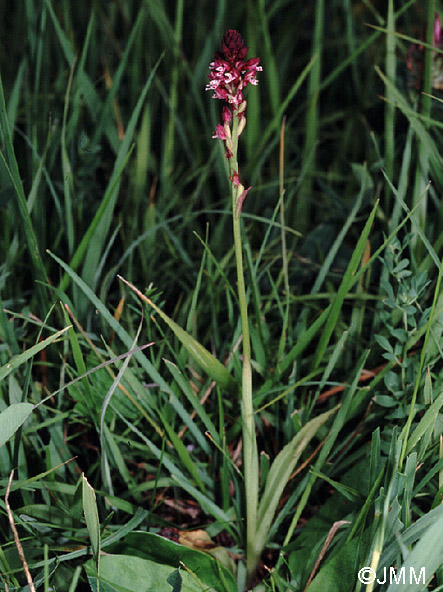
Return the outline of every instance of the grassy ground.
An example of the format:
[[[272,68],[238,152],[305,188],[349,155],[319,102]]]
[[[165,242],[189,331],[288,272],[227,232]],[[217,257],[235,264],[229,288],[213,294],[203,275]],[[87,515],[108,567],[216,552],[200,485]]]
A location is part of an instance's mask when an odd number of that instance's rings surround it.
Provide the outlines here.
[[[240,389],[242,378],[241,335],[229,189],[222,141],[211,138],[222,109],[205,89],[209,65],[226,29],[238,29],[249,47],[248,57],[261,56],[258,87],[247,87],[247,125],[238,145],[242,182],[252,186],[242,210],[243,244],[252,350],[253,388],[262,500],[273,477],[272,462],[310,421],[340,404],[340,409],[308,437],[281,496],[274,482],[276,511],[252,588],[261,590],[325,592],[396,589],[388,570],[405,568],[407,590],[443,590],[443,450],[442,297],[440,288],[443,229],[441,140],[443,55],[434,37],[437,0],[343,0],[230,2],[138,0],[117,1],[19,0],[0,4],[0,590],[14,590],[34,586],[50,590],[244,590],[246,532]],[[357,572],[369,565],[380,581],[362,584]],[[151,302],[142,301],[117,275],[138,288]],[[410,583],[410,569],[425,570],[418,583]]]

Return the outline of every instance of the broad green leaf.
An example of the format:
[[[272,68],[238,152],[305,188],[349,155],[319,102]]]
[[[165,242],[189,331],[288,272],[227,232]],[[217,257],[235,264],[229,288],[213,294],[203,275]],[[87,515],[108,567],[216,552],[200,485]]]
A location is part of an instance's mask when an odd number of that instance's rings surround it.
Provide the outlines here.
[[[154,590],[164,592],[172,592],[173,588],[168,580],[175,570],[168,565],[158,564],[154,561],[126,555],[106,555],[101,558],[100,574],[99,578],[92,562],[89,561],[84,565],[92,591],[119,592],[150,592]],[[193,592],[214,591],[214,588],[202,587],[199,582],[200,570],[198,570],[198,579],[195,578],[183,568],[180,573],[182,580],[181,592]]]
[[[121,280],[131,288],[143,301],[148,303],[171,329],[195,361],[205,372],[209,377],[216,381],[219,386],[227,389],[230,393],[235,394],[238,389],[236,382],[226,368],[202,345],[168,316],[153,302],[135,287],[122,277],[118,276]]]
[[[0,413],[0,447],[4,445],[14,434],[25,421],[31,413],[35,406],[30,403],[25,402],[21,403],[16,403],[9,406],[4,411]]]
[[[237,587],[231,572],[222,565],[208,553],[185,546],[169,540],[153,533],[134,531],[117,543],[108,547],[107,552],[111,554],[112,561],[123,561],[128,558],[139,559],[134,564],[140,568],[140,575],[146,579],[137,587],[131,587],[127,589],[139,592],[153,590],[161,592],[169,590],[166,580],[174,570],[180,567],[180,573],[183,579],[183,591],[201,592],[205,590],[215,592],[237,592]],[[101,558],[100,573],[101,580],[114,585],[118,583],[116,579],[108,580],[109,570],[113,567],[104,565],[106,555]],[[86,568],[89,576],[94,565],[89,561]],[[123,572],[126,568],[126,562],[124,566]]]
[[[370,533],[366,530],[358,545],[354,539],[347,542],[333,558],[322,567],[311,583],[308,588],[309,592],[352,592],[358,581],[358,570],[361,566],[358,565],[358,561],[363,555],[362,551],[366,548],[368,551],[370,541],[369,537]],[[357,563],[358,566],[356,571],[356,563]]]
[[[82,477],[82,497],[83,509],[87,528],[91,542],[91,545],[95,561],[98,562],[100,555],[100,527],[95,494],[94,490],[83,474]]]
[[[256,549],[263,548],[281,496],[286,485],[296,465],[298,460],[306,447],[322,425],[337,411],[338,407],[334,408],[309,421],[280,452],[275,459],[270,468],[266,482],[264,492],[259,504],[258,511],[258,518],[256,538]]]

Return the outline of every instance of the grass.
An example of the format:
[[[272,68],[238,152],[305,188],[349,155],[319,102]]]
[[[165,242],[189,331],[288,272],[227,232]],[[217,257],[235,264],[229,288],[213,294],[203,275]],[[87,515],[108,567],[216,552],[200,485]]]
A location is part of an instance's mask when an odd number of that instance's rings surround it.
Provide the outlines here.
[[[392,2],[334,0],[300,4],[283,0],[237,3],[135,1],[88,2],[18,1],[0,7],[0,583],[0,589],[116,590],[323,591],[396,590],[389,569],[404,570],[408,590],[443,590],[442,506],[443,478],[442,269],[441,50],[432,48],[437,0]],[[209,65],[226,29],[237,28],[263,66],[258,87],[246,89],[248,123],[238,145],[241,179],[251,189],[242,207],[241,226],[252,374],[252,392],[260,478],[256,534],[265,547],[254,579],[246,583],[247,516],[240,399],[243,357],[229,189],[223,143],[210,137],[220,119],[219,105],[204,91]],[[357,572],[366,565],[376,572],[380,582],[360,583]],[[423,575],[419,582],[409,583],[410,568]]]

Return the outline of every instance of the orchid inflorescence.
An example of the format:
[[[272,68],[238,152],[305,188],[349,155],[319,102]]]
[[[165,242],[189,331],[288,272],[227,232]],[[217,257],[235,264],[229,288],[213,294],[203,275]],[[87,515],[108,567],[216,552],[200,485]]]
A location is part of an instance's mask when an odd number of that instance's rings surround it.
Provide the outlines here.
[[[222,112],[223,124],[218,124],[212,137],[225,141],[226,151],[225,156],[229,162],[235,157],[237,139],[243,131],[246,124],[246,109],[247,103],[243,96],[243,90],[248,84],[257,85],[256,71],[262,71],[259,57],[246,60],[248,49],[237,30],[228,30],[223,37],[220,51],[215,52],[215,59],[210,64],[209,82],[205,89],[214,91],[213,98],[225,101]],[[238,171],[233,169],[229,178],[236,189],[240,186]],[[235,128],[235,139],[231,127],[234,117],[237,118],[238,124]],[[240,205],[246,195],[241,194]]]

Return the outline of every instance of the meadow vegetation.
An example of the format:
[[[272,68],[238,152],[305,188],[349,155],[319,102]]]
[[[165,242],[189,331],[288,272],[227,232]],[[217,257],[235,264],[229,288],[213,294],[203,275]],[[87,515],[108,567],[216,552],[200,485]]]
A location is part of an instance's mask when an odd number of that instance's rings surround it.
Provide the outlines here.
[[[194,1],[131,0],[6,0],[0,6],[0,590],[167,592],[265,592],[395,592],[389,569],[405,577],[405,591],[443,590],[443,299],[441,287],[443,244],[443,180],[442,137],[443,41],[437,0]],[[252,57],[260,56],[259,85],[245,88],[247,124],[237,146],[241,182],[249,188],[234,226],[226,147],[213,133],[221,119],[221,104],[205,91],[211,62],[226,30],[239,30]],[[240,243],[245,277],[244,296],[238,271]],[[253,415],[245,411],[245,389],[250,388]],[[379,581],[357,577],[365,566]],[[250,334],[250,351],[245,348],[245,328]],[[251,375],[245,380],[245,355]]]

